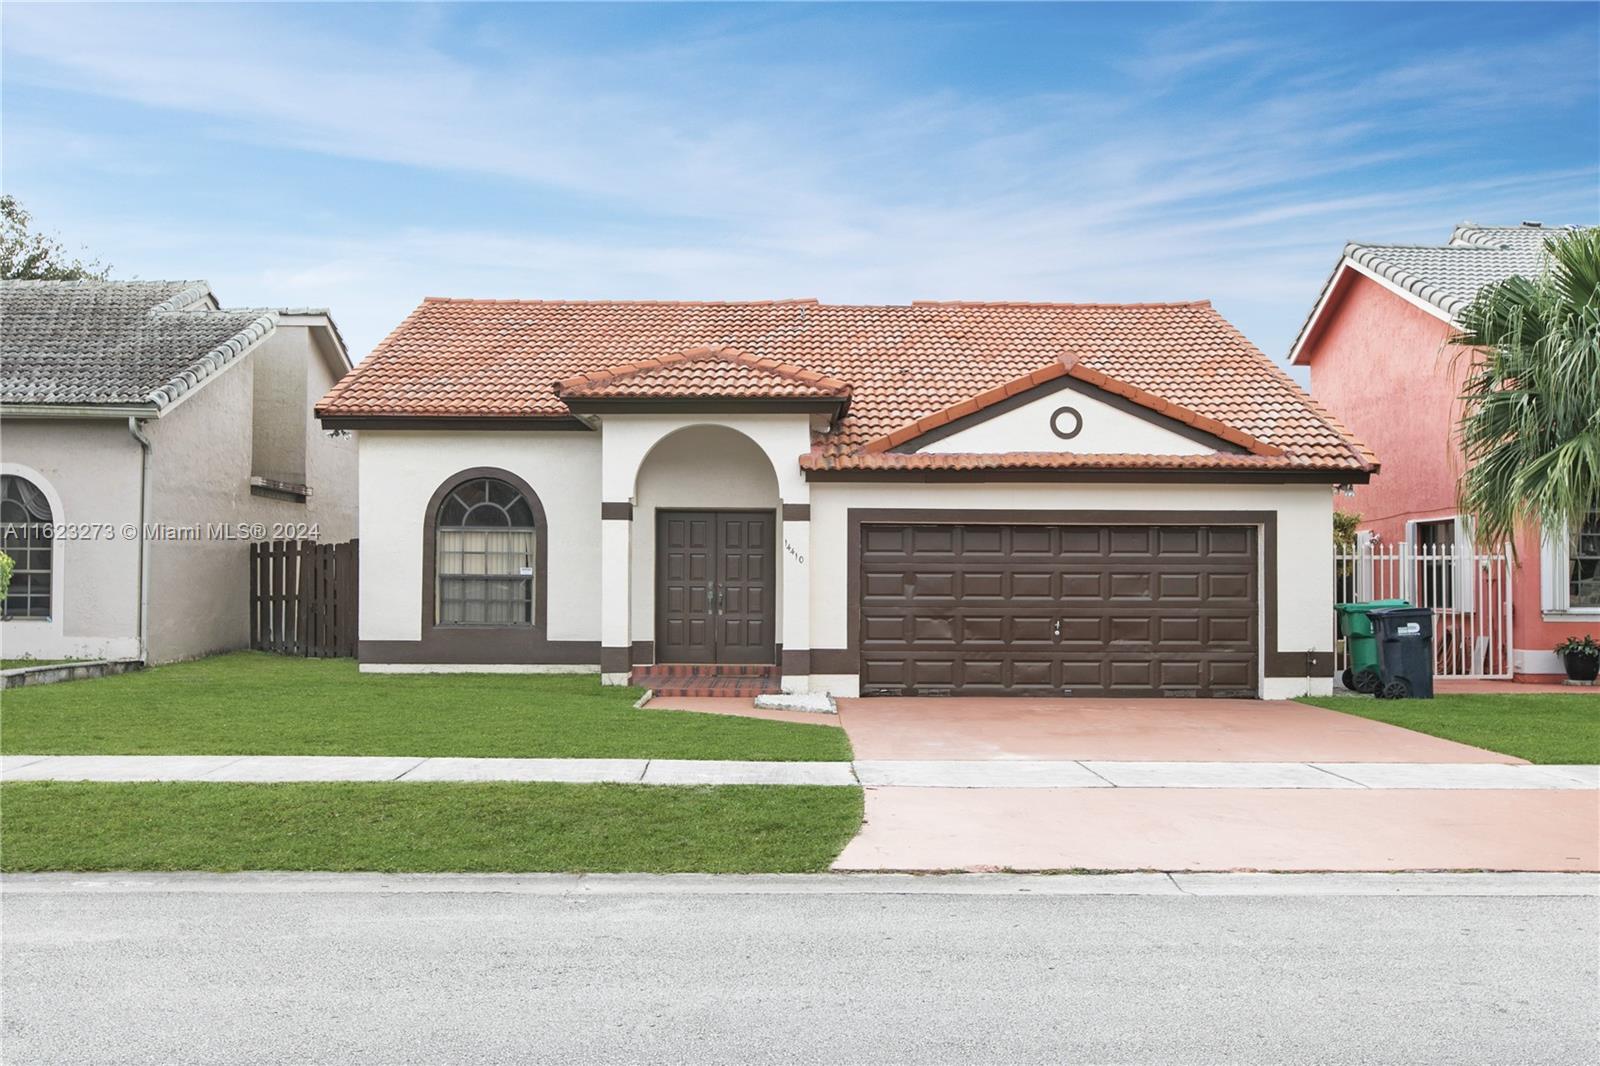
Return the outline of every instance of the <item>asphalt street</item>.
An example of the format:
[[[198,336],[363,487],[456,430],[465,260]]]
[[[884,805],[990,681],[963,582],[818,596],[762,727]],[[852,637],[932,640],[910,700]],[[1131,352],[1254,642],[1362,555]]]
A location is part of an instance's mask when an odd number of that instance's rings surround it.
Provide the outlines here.
[[[596,891],[562,890],[560,881],[429,880],[427,890],[406,891],[393,879],[147,879],[109,891],[103,881],[67,876],[6,883],[0,932],[4,1063],[497,1063],[501,1062],[866,1063],[1584,1063],[1600,1061],[1600,907],[1590,895],[1458,895],[1445,886],[1422,894],[1188,894],[1155,877],[1106,881],[1106,894],[1081,893],[1089,880],[916,879],[914,891],[855,889],[849,880],[613,879]]]

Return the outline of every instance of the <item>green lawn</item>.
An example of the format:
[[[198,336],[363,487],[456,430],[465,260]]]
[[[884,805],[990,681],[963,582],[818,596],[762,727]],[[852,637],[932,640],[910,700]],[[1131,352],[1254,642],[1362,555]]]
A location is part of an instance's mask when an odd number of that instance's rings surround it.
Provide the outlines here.
[[[640,785],[380,783],[292,784],[16,782],[0,786],[0,870],[186,870],[752,872],[805,872],[826,869],[860,825],[863,799],[858,788],[809,786],[657,787]]]
[[[1450,695],[1427,700],[1381,700],[1360,696],[1305,698],[1302,702],[1397,725],[1420,732],[1523,758],[1535,763],[1574,764],[1600,764],[1600,697],[1592,695],[1532,694]]]
[[[7,754],[264,754],[662,758],[818,761],[847,761],[852,753],[842,728],[728,716],[633,709],[639,689],[601,686],[594,675],[361,675],[352,661],[301,659],[243,651],[106,678],[8,690],[0,707],[0,750]]]

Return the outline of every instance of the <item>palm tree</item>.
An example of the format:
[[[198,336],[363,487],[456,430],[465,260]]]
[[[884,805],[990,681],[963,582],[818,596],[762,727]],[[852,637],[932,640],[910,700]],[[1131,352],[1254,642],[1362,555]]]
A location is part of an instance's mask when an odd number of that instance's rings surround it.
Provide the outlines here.
[[[1600,228],[1588,228],[1547,240],[1548,269],[1537,279],[1516,277],[1485,287],[1460,315],[1461,332],[1452,342],[1469,350],[1472,362],[1465,379],[1458,433],[1467,468],[1458,485],[1462,511],[1474,516],[1480,543],[1514,543],[1513,532],[1533,521],[1547,530],[1578,529],[1588,513],[1600,508]]]

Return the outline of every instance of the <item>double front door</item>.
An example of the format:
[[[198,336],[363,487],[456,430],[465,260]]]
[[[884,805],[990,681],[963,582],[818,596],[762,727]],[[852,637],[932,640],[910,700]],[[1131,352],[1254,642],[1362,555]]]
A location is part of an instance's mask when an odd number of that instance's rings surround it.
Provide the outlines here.
[[[752,511],[657,511],[655,652],[657,662],[770,664],[775,662],[775,513]]]

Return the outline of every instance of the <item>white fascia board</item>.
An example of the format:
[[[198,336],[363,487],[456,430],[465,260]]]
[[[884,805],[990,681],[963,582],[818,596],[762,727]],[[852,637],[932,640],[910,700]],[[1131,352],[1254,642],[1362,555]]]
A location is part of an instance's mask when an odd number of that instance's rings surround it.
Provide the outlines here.
[[[154,418],[160,416],[162,410],[151,404],[83,405],[61,404],[0,404],[0,419],[66,420],[103,419],[123,421],[129,418]]]
[[[1430,301],[1420,297],[1380,274],[1347,257],[1343,264],[1377,283],[1413,305],[1448,324],[1454,325],[1455,321],[1451,314]]]
[[[1346,253],[1323,288],[1315,307],[1297,336],[1288,354],[1288,362],[1292,365],[1304,365],[1300,358],[1306,341],[1314,332],[1328,304],[1338,290],[1346,270],[1351,270],[1373,281],[1406,301],[1449,324],[1455,324],[1450,314],[1434,304],[1414,294],[1372,270],[1354,261]]]

